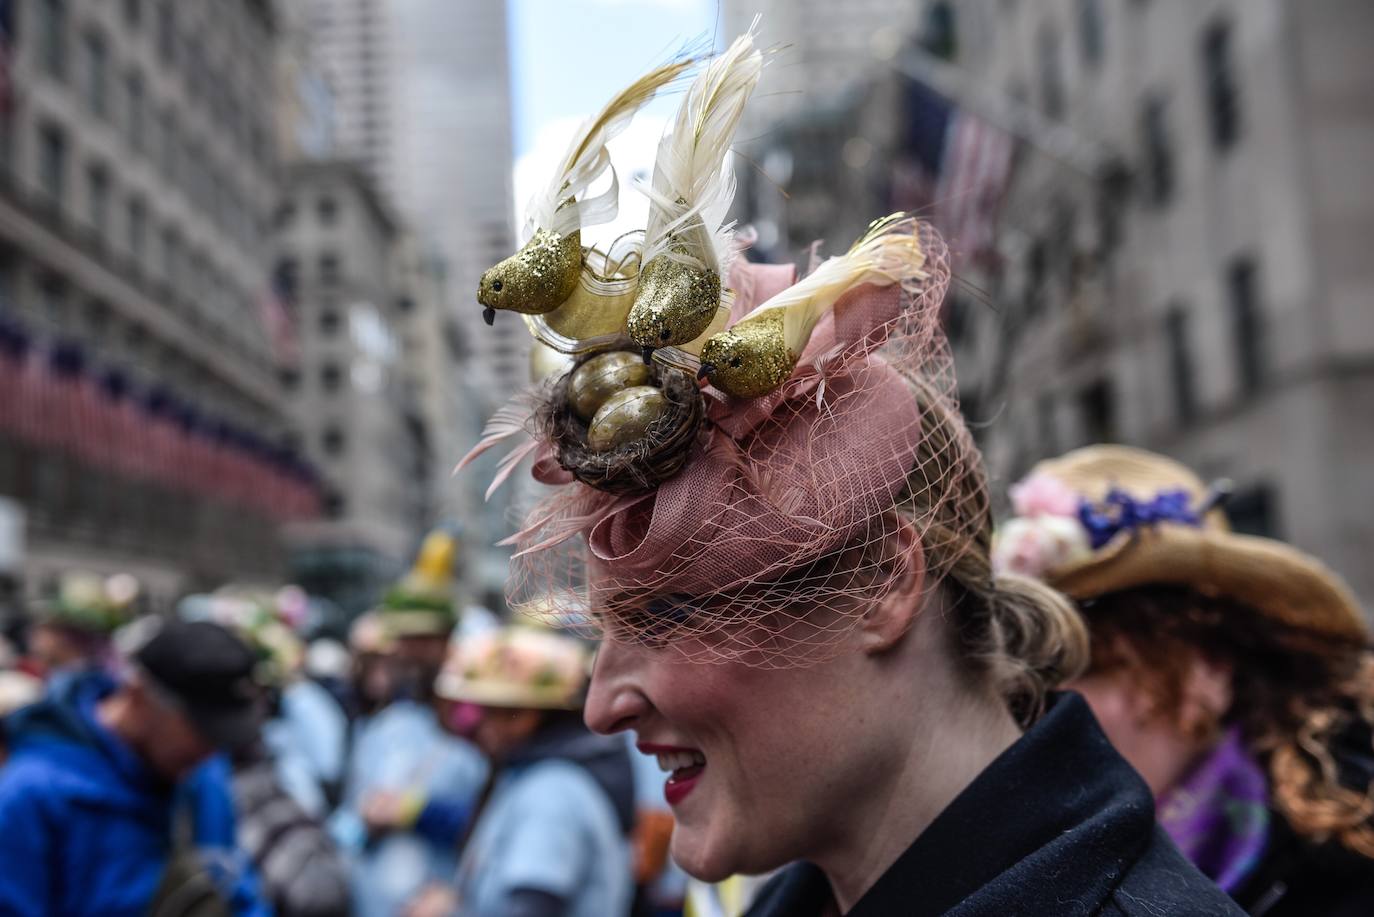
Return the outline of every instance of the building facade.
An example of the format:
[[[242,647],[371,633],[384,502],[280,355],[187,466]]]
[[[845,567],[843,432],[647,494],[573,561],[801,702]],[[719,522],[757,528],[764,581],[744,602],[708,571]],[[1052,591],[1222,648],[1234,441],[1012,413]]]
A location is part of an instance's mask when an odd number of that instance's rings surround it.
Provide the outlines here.
[[[293,576],[309,589],[334,599],[349,613],[361,611],[401,570],[431,520],[432,451],[422,392],[415,385],[410,323],[416,302],[398,267],[399,226],[364,167],[347,159],[293,162],[287,169],[286,193],[276,217],[278,282],[297,321],[300,357],[298,367],[284,373],[301,448],[318,469],[325,487],[322,518],[289,527]]]
[[[796,243],[822,231],[823,217],[851,232],[862,218],[901,203],[902,166],[923,139],[910,105],[912,76],[933,85],[954,106],[986,118],[1016,136],[1019,150],[999,208],[993,256],[964,267],[945,314],[956,352],[963,405],[984,445],[995,488],[1001,492],[1038,459],[1093,441],[1125,442],[1171,454],[1210,478],[1229,478],[1235,489],[1228,509],[1238,529],[1289,539],[1342,572],[1366,602],[1374,601],[1374,574],[1364,560],[1374,545],[1374,476],[1366,459],[1374,434],[1361,409],[1374,395],[1374,266],[1360,251],[1374,225],[1374,188],[1363,174],[1374,153],[1374,63],[1361,47],[1374,30],[1374,8],[1355,0],[1316,4],[1285,0],[1045,0],[962,0],[923,5],[920,27],[893,61],[859,60],[862,88],[851,101],[785,118],[758,157],[787,163],[791,201],[779,209],[783,237]],[[755,213],[766,215],[767,190],[753,186],[748,199]]]
[[[275,23],[266,0],[175,2],[164,0],[18,0],[7,5],[9,42],[0,125],[0,313],[38,346],[60,345],[86,368],[116,368],[131,392],[160,391],[184,422],[182,431],[205,431],[208,417],[224,435],[215,445],[242,438],[245,451],[261,451],[286,437],[287,426],[261,311],[266,285],[270,216],[277,194],[270,114],[259,102],[272,94]],[[26,578],[37,586],[69,566],[134,572],[157,595],[169,597],[188,586],[231,578],[275,576],[282,566],[275,525],[269,518],[144,478],[136,487],[115,473],[12,437],[0,445],[0,488],[19,498],[28,516]],[[123,502],[101,495],[135,493]]]

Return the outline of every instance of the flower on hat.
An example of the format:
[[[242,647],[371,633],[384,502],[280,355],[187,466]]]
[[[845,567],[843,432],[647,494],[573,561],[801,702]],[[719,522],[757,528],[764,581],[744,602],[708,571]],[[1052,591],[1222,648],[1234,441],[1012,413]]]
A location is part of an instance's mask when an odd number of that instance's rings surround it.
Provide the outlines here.
[[[1057,515],[1041,515],[1033,517],[1020,517],[1011,519],[998,528],[994,536],[991,559],[994,571],[1038,578],[1053,570],[1086,558],[1092,553],[1087,532],[1076,518]]]
[[[1081,498],[1076,492],[1060,479],[1050,474],[1038,473],[1029,476],[1010,488],[1009,493],[1015,515],[1019,517],[1055,516],[1074,517],[1078,515]]]

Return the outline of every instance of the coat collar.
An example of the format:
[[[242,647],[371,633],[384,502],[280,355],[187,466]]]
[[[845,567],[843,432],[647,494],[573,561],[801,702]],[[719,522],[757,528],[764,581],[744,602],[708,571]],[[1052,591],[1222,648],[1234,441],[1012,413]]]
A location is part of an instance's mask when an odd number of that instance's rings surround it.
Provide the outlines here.
[[[1071,693],[1052,697],[1046,714],[982,773],[929,825],[850,912],[849,917],[871,917],[899,913],[920,917],[950,913],[969,915],[1023,913],[1028,889],[1034,889],[1035,900],[1051,903],[1056,916],[1095,915],[1133,861],[1150,845],[1154,830],[1154,802],[1144,782],[1112,748],[1081,698]],[[803,863],[788,870],[753,913],[763,915],[820,915],[831,897],[828,883],[817,867]]]

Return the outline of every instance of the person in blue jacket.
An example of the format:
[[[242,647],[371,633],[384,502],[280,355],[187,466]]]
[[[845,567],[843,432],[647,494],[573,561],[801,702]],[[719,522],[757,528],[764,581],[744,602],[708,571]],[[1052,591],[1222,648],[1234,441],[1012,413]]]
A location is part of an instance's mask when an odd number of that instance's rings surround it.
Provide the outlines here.
[[[14,713],[5,724],[10,757],[0,776],[0,915],[56,917],[144,915],[172,893],[172,882],[207,887],[238,914],[271,913],[257,904],[252,872],[228,877],[174,843],[178,783],[218,748],[231,748],[257,735],[257,692],[250,677],[256,658],[235,636],[213,624],[166,621],[133,652],[121,681],[95,670],[61,681],[43,701]]]
[[[470,809],[486,778],[487,766],[475,745],[445,732],[437,716],[433,686],[456,622],[452,575],[456,542],[444,532],[434,532],[425,539],[413,569],[385,595],[375,614],[396,648],[389,660],[399,696],[355,729],[343,802],[330,819],[330,831],[352,862],[354,911],[360,917],[391,917],[426,884],[453,874],[466,809]],[[436,804],[430,817],[418,817],[431,801]]]
[[[582,722],[580,712],[588,679],[590,649],[572,636],[523,621],[458,643],[436,685],[448,727],[470,737],[494,763],[491,783],[472,819],[455,879],[428,888],[409,906],[408,917],[606,917],[629,914],[634,886],[629,836],[635,821],[634,771],[624,741],[592,734]],[[432,816],[433,803],[420,816]]]

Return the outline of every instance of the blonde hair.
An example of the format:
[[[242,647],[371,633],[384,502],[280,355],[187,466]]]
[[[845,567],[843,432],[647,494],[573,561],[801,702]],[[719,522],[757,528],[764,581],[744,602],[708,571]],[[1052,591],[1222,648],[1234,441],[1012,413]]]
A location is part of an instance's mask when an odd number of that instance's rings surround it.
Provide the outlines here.
[[[956,407],[926,379],[908,376],[908,382],[922,408],[924,427],[911,473],[897,511],[921,530],[926,567],[945,595],[956,650],[976,675],[996,690],[1021,725],[1026,726],[1040,717],[1047,692],[1082,673],[1090,660],[1089,634],[1081,615],[1067,598],[1035,579],[1005,574],[994,575],[991,564],[992,520],[988,489],[980,455]]]

